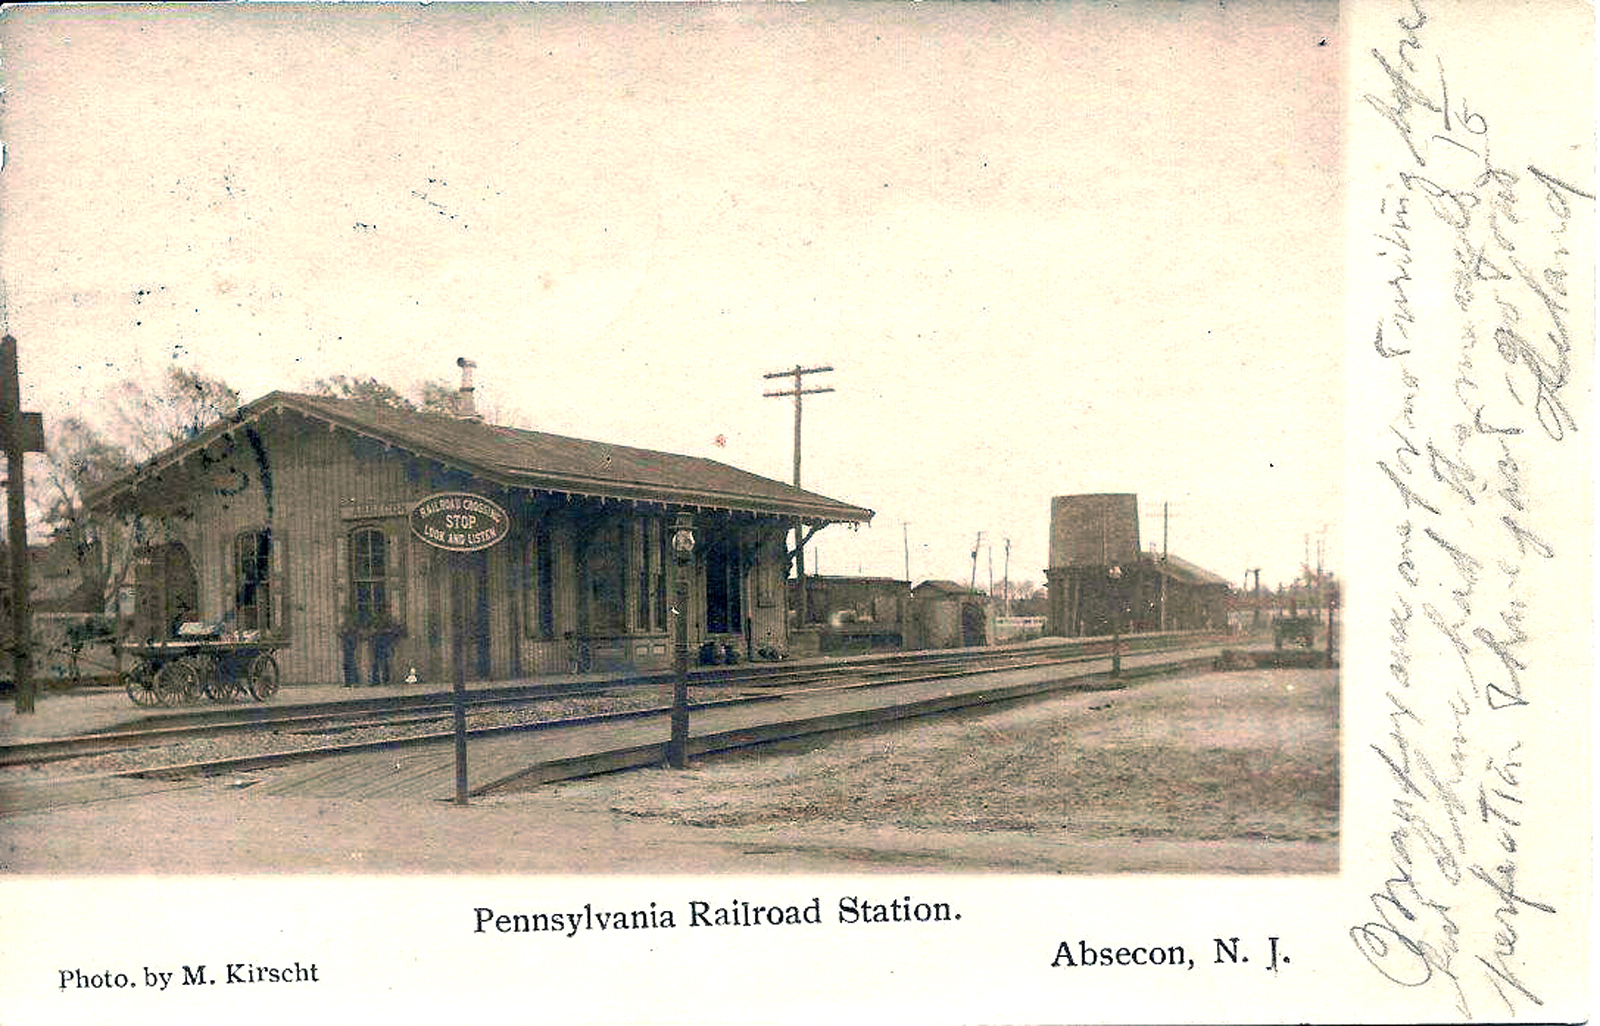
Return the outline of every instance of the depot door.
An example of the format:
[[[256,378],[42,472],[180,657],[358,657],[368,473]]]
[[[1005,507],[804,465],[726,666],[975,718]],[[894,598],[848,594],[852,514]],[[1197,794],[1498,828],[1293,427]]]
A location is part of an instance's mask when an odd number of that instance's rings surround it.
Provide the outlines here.
[[[458,645],[465,661],[463,672],[465,680],[488,680],[492,669],[488,561],[486,552],[452,553],[432,548],[430,558],[426,629],[428,648],[428,670],[430,681],[447,682],[454,678]]]

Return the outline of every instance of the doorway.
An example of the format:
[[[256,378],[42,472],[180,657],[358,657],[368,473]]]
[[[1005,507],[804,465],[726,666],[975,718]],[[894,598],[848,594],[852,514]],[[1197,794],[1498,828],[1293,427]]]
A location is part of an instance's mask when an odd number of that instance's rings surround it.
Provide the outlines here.
[[[425,621],[428,648],[427,663],[430,680],[453,681],[458,654],[462,661],[464,680],[490,680],[492,669],[492,639],[487,552],[454,553],[433,549],[430,556],[428,597]]]
[[[984,607],[975,601],[961,604],[961,643],[963,647],[977,647],[987,644],[986,619]]]
[[[199,618],[199,593],[197,576],[187,549],[182,543],[175,543],[145,549],[138,558],[134,572],[135,598],[133,637],[145,639],[163,640],[173,636],[179,624]]]

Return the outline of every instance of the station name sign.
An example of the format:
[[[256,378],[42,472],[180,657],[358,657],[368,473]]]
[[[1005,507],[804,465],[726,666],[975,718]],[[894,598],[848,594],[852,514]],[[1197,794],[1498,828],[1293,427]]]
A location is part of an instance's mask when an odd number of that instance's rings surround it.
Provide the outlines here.
[[[430,495],[421,500],[412,508],[409,519],[412,532],[426,543],[437,548],[460,552],[475,551],[491,547],[503,539],[509,531],[509,518],[505,511],[494,502],[472,493],[449,492]]]

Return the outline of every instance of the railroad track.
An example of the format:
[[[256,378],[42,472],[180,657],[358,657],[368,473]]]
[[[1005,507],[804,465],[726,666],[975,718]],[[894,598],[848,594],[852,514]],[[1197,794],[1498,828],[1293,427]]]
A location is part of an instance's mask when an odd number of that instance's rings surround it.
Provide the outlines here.
[[[239,734],[308,735],[413,729],[447,721],[453,713],[452,695],[435,694],[302,705],[287,709],[253,706],[230,709],[208,709],[162,716],[149,725],[54,740],[0,745],[0,767],[38,767],[48,763],[149,748],[151,759],[111,771],[111,775],[169,777],[200,776],[358,752],[434,743],[454,737],[450,731],[387,735],[371,740],[270,749],[242,755],[174,761],[163,750],[184,742]],[[793,667],[777,664],[695,671],[690,682],[697,688],[735,689],[746,693],[691,704],[698,709],[765,701],[799,693],[868,687],[1000,671],[1079,664],[1105,658],[1108,643],[1070,643],[1065,645],[996,651],[889,657],[822,666]],[[594,684],[520,685],[469,694],[469,713],[524,710],[533,718],[525,722],[475,728],[468,735],[477,737],[595,723],[620,722],[661,714],[666,707],[649,699],[658,695],[664,679],[659,676]],[[539,708],[559,701],[602,697],[634,702],[634,708],[592,714],[540,717]],[[1194,645],[1196,638],[1149,639],[1137,650],[1143,653],[1172,652]]]
[[[447,693],[419,695],[300,704],[283,709],[261,706],[196,709],[149,717],[149,722],[65,738],[0,745],[0,767],[30,765],[228,734],[284,732],[311,733],[424,723],[451,717],[454,697]],[[892,682],[908,672],[927,673],[946,666],[953,673],[977,672],[987,667],[1022,668],[1098,658],[1104,646],[1078,644],[1070,654],[1055,649],[1013,650],[979,655],[935,653],[893,658],[891,662],[799,667],[757,664],[734,670],[699,670],[690,675],[692,686],[773,690],[825,688],[840,680]],[[469,712],[534,706],[564,699],[651,692],[663,682],[660,676],[586,684],[516,685],[469,693],[465,702]]]
[[[63,738],[0,744],[0,767],[24,766],[237,733],[323,732],[422,723],[448,717],[454,712],[451,694],[432,694],[298,704],[283,708],[260,706],[200,709],[152,717],[149,721]],[[567,698],[601,695],[640,686],[623,681],[618,683],[516,686],[490,691],[469,692],[465,702],[470,711],[535,705]]]

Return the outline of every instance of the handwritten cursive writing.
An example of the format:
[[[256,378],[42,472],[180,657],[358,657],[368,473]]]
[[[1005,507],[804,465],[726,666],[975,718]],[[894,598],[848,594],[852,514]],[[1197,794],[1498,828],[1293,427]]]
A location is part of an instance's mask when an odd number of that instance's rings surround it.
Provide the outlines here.
[[[1359,96],[1393,157],[1364,216],[1372,297],[1370,369],[1391,411],[1370,463],[1394,533],[1388,578],[1386,725],[1369,749],[1388,788],[1385,877],[1348,933],[1356,949],[1383,979],[1406,988],[1438,988],[1461,1017],[1515,1013],[1544,1004],[1547,981],[1527,958],[1527,936],[1560,914],[1544,894],[1525,830],[1528,815],[1552,786],[1528,774],[1529,719],[1548,699],[1539,645],[1548,597],[1537,586],[1562,559],[1554,509],[1530,486],[1529,465],[1549,468],[1584,425],[1566,393],[1579,374],[1573,356],[1577,234],[1592,225],[1594,195],[1555,156],[1514,152],[1521,134],[1497,130],[1493,102],[1462,87],[1451,67],[1478,55],[1445,42],[1456,39],[1423,0],[1399,0],[1388,40],[1367,49]]]

